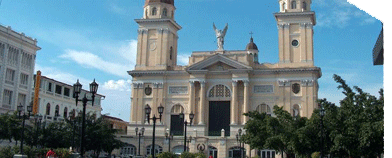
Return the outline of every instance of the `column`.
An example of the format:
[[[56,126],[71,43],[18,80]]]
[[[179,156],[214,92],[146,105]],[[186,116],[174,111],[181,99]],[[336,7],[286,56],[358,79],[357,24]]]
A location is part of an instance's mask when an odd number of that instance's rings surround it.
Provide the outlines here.
[[[238,90],[237,83],[239,81],[233,80],[232,83],[232,89],[233,89],[232,91],[233,95],[232,93],[231,106],[231,123],[232,125],[236,125],[237,123],[237,111],[236,109],[238,108],[237,103],[238,105],[237,99],[238,95],[237,94],[237,88]]]
[[[244,113],[248,113],[249,109],[249,81],[247,80],[245,80],[243,81],[244,85],[244,107],[243,111]],[[248,117],[244,115],[243,116],[243,124],[244,124],[248,121]]]
[[[137,99],[138,95],[137,96],[138,92],[138,83],[133,83],[132,98],[132,102],[131,100],[132,106],[130,123],[137,123],[137,103],[138,97]]]
[[[189,109],[188,113],[192,112],[193,108],[194,110],[195,98],[195,92],[194,81],[189,81],[190,85],[189,92],[190,90],[189,95]],[[184,113],[186,113],[185,111]],[[188,116],[189,118],[189,115]]]
[[[148,34],[148,29],[143,29],[142,38],[143,40],[141,41],[143,42],[142,45],[141,49],[142,47],[141,60],[141,64],[142,66],[146,66],[147,65],[146,61],[147,63],[147,58],[149,57],[146,57],[150,55],[146,53],[148,53],[148,41],[149,43]]]
[[[301,38],[300,41],[301,42],[300,47],[300,62],[307,62],[307,45],[306,36],[307,38],[306,29],[306,25],[308,24],[304,23],[300,23]]]
[[[205,83],[206,83],[205,81],[201,81],[200,84],[201,88],[200,93],[200,105],[199,109],[200,107],[199,114],[199,125],[204,125],[204,120],[205,104],[205,98],[206,94]]]
[[[284,43],[286,47],[284,47],[284,62],[287,63],[291,63],[292,56],[291,55],[290,48],[291,44],[290,37],[290,26],[289,24],[285,24],[283,27],[283,29]]]
[[[3,85],[5,84],[6,68],[6,64],[8,61],[7,62],[8,56],[8,44],[4,44],[4,52],[3,61],[3,65],[0,65],[0,70],[2,74],[0,77],[0,93],[3,94],[4,92]],[[3,95],[0,95],[0,106],[3,106],[3,102],[2,104],[3,99]]]
[[[167,65],[167,60],[168,54],[167,56],[168,52],[167,54],[168,48],[168,43],[169,37],[168,39],[169,31],[168,29],[163,29],[163,42],[161,50],[162,53],[159,54],[163,57],[161,57],[161,63],[159,64],[163,65]]]

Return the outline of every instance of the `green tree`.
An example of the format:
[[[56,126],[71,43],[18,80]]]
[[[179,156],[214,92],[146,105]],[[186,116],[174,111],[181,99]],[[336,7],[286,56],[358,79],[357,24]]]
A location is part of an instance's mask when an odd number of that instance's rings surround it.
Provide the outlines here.
[[[383,122],[384,118],[384,111],[383,113],[384,102],[383,89],[380,90],[380,96],[378,99],[368,93],[364,92],[361,88],[354,86],[354,90],[346,84],[346,83],[339,75],[334,75],[333,78],[339,84],[338,88],[343,89],[344,99],[340,101],[340,107],[335,118],[331,120],[332,124],[330,124],[330,138],[333,143],[330,150],[331,153],[342,156],[349,156],[358,157],[363,156],[376,157],[383,153],[383,149],[384,139],[383,141],[384,126]],[[332,104],[324,102],[325,107]]]
[[[0,139],[5,139],[9,141],[10,143],[13,140],[17,141],[20,140],[21,136],[21,126],[22,120],[18,118],[18,114],[15,110],[15,112],[11,114],[7,113],[3,114],[0,115]]]

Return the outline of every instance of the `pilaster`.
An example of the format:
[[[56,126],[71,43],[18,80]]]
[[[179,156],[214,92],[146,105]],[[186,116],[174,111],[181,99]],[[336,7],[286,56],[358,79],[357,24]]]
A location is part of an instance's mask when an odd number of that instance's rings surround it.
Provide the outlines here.
[[[204,121],[205,105],[206,107],[205,103],[206,91],[205,86],[206,82],[205,81],[201,81],[200,84],[201,88],[200,93],[200,103],[199,118],[199,125],[204,125]]]
[[[195,87],[194,85],[195,81],[189,81],[189,104],[187,113],[195,112],[192,110],[194,109],[195,101]],[[188,116],[189,118],[189,115]]]
[[[243,111],[244,113],[248,113],[249,109],[249,80],[245,80],[243,81],[244,85],[244,107]],[[243,116],[243,124],[246,124],[247,120],[248,122],[248,117],[244,115]]]
[[[238,81],[237,80],[233,80],[232,83],[232,92],[231,109],[231,114],[230,112],[231,118],[231,125],[237,125],[237,118],[238,116],[237,117],[238,111],[237,113],[238,106],[238,102],[237,97],[238,99],[237,91],[238,87],[237,85]]]

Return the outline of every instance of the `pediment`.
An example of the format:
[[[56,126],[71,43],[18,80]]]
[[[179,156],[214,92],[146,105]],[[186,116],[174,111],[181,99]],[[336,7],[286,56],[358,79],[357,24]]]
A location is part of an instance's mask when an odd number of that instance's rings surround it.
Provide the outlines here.
[[[249,70],[253,68],[249,66],[232,59],[220,54],[216,54],[216,55],[210,57],[206,59],[189,66],[189,67],[185,70],[189,72],[194,71],[216,71],[235,70]]]

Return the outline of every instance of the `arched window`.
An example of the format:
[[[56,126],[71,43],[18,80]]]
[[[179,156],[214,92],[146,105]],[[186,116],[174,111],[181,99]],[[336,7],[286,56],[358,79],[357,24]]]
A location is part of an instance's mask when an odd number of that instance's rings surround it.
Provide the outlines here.
[[[220,84],[218,85],[217,85],[213,87],[209,90],[209,92],[208,96],[211,97],[231,97],[231,93],[229,88],[227,86]]]
[[[229,149],[229,158],[241,158],[241,148],[237,146],[235,147],[233,147]],[[242,147],[243,155],[246,155],[246,150],[247,149],[243,148]]]
[[[303,2],[302,7],[303,10],[306,10],[307,8],[307,3],[305,2]]]
[[[292,116],[294,117],[301,116],[299,115],[300,113],[300,109],[298,104],[294,104],[296,105],[293,105],[292,110]]]
[[[165,7],[162,12],[163,17],[164,16],[167,16],[167,9]]]
[[[130,144],[129,144],[126,146],[121,148],[120,153],[121,156],[126,157],[135,156],[136,154],[136,147],[134,145]]]
[[[207,147],[209,148],[209,155],[207,156],[212,156],[213,158],[217,158],[218,154],[218,151],[216,147],[211,146]]]
[[[55,116],[59,116],[59,105],[56,105],[55,112]]]
[[[258,105],[256,110],[260,113],[265,113],[269,115],[271,115],[272,112],[271,111],[270,105],[269,107],[268,105],[263,103],[264,104]]]
[[[163,149],[161,146],[157,145],[155,145],[155,155],[160,154],[158,153],[162,153]],[[152,145],[150,145],[146,147],[146,153],[147,155],[151,155],[152,153]]]
[[[297,8],[296,4],[297,5],[296,1],[292,1],[291,4],[291,9],[296,9]]]
[[[152,10],[152,13],[150,14],[154,15],[152,16],[157,15],[157,8],[154,7]]]
[[[65,117],[63,118],[67,118],[68,110],[66,106],[64,109],[63,115]]]
[[[46,107],[46,115],[50,115],[50,104],[48,103]]]

